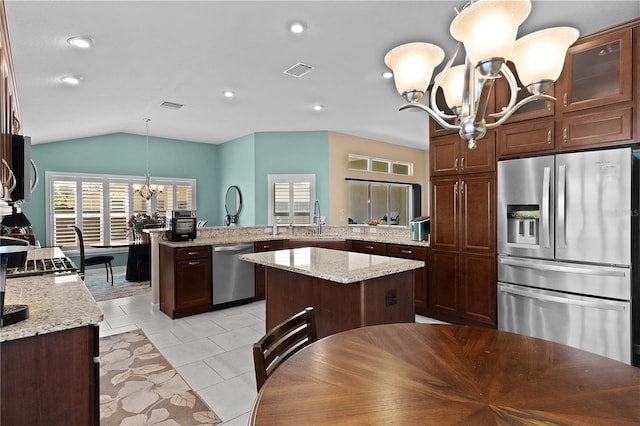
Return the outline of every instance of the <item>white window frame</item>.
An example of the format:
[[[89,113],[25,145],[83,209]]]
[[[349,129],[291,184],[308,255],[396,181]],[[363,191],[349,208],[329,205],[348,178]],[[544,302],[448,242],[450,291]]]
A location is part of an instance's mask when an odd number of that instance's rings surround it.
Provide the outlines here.
[[[133,214],[134,197],[141,197],[133,189],[133,184],[144,184],[144,177],[136,176],[63,172],[47,171],[45,175],[46,218],[46,241],[47,246],[53,245],[54,237],[54,228],[53,185],[55,181],[65,181],[74,182],[77,187],[77,195],[75,213],[75,222],[82,230],[83,216],[79,206],[82,202],[82,193],[81,188],[82,182],[101,182],[104,188],[108,188],[109,183],[126,183],[129,189],[129,211],[127,216]],[[184,178],[152,177],[150,183],[172,188],[173,192],[170,198],[175,203],[177,186],[191,186],[192,195],[192,209],[197,210],[196,197],[196,179]],[[109,191],[103,190],[102,224],[110,223]],[[157,211],[157,197],[153,197],[147,205],[147,214]],[[64,246],[66,253],[69,248],[73,254],[80,248],[76,246]],[[105,245],[109,244],[109,233],[105,231],[104,240]],[[90,247],[85,247],[88,252]],[[173,209],[172,205],[167,209]]]
[[[401,161],[397,161],[388,159],[384,159],[375,157],[367,157],[362,155],[354,154],[348,154],[348,163],[352,160],[362,160],[366,161],[367,167],[366,169],[354,168],[349,167],[349,170],[354,170],[354,171],[375,173],[395,175],[404,176],[413,176],[413,163]],[[386,171],[373,170],[373,162],[382,163],[386,163],[387,167]],[[394,165],[398,165],[403,166],[407,168],[407,174],[401,173],[394,173]]]
[[[292,185],[295,183],[310,183],[310,199],[309,212],[310,219],[309,223],[312,224],[313,208],[316,198],[316,174],[280,174],[278,175],[268,175],[268,213],[269,211],[268,223],[275,226],[277,224],[274,212],[274,185],[277,183],[288,183]],[[294,216],[293,192],[290,191],[289,195],[290,199],[289,206],[289,216],[290,218]],[[291,225],[295,225],[292,222]]]

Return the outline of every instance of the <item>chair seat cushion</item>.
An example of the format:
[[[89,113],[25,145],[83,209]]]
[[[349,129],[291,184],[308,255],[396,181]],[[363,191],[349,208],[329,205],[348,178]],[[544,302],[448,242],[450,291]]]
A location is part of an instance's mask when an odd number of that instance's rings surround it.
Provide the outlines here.
[[[97,255],[99,256],[95,256],[87,257],[85,259],[85,263],[86,265],[93,264],[99,264],[108,263],[114,260],[115,258],[114,256],[102,255]]]

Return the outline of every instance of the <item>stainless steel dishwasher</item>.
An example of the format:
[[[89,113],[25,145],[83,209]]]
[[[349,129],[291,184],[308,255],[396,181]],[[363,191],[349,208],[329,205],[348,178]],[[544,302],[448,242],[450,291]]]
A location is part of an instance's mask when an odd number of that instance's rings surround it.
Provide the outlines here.
[[[212,302],[214,309],[234,304],[238,304],[251,301],[255,295],[255,274],[254,264],[249,262],[243,261],[238,258],[239,254],[254,253],[254,243],[237,243],[239,244],[219,245],[213,245],[212,278]]]

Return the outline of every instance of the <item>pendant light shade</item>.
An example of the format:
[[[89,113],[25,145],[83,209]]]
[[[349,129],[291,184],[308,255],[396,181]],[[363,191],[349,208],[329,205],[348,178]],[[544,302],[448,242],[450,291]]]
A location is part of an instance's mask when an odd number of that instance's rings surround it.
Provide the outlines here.
[[[517,34],[518,27],[527,17],[531,10],[531,4],[529,0],[485,0],[474,3],[462,10],[460,14],[455,17],[450,26],[450,32],[453,38],[463,43],[468,57],[472,65],[476,66],[479,62],[492,58],[511,58]]]
[[[385,55],[384,62],[393,72],[398,93],[404,96],[405,93],[418,92],[425,93],[432,76],[434,68],[440,64],[444,58],[444,51],[439,47],[429,43],[419,42],[415,42],[401,45],[391,50]]]
[[[567,27],[556,27],[535,32],[527,35],[517,40],[514,49],[511,59],[515,63],[520,80],[526,87],[538,82],[548,80],[553,81],[557,80],[562,71],[567,50],[578,38],[579,33],[575,28]]]
[[[446,103],[449,108],[453,109],[462,105],[462,101],[464,89],[465,68],[464,64],[450,68],[447,73],[445,73],[440,85],[442,87]],[[442,73],[439,73],[436,77],[436,81],[441,77]]]

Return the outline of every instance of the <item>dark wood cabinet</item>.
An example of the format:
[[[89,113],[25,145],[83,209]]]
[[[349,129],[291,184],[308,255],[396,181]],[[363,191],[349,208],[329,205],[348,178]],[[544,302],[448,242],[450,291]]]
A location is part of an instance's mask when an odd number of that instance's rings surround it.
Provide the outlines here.
[[[632,88],[633,59],[632,36],[632,27],[623,27],[619,30],[598,32],[582,38],[568,49],[562,74],[556,84],[559,104],[558,108],[562,114],[632,100],[633,95]]]
[[[428,315],[445,321],[496,326],[495,276],[495,173],[486,173],[475,175],[432,178],[431,244],[429,266]]]
[[[607,146],[633,142],[633,107],[628,104],[622,104],[618,106],[610,106],[589,110],[585,113],[564,115],[557,123],[560,141],[557,145],[558,150],[574,150],[584,148]]]
[[[485,137],[477,141],[477,147],[469,150],[467,141],[462,139],[456,134],[440,137],[431,141],[429,154],[430,162],[430,172],[431,176],[446,176],[456,174],[469,174],[495,171],[495,132],[489,132]]]
[[[384,243],[371,242],[367,241],[355,240],[351,240],[350,245],[350,250],[356,252],[378,255],[387,255],[387,245]]]
[[[0,425],[99,425],[99,365],[97,361],[99,354],[98,326],[88,325],[4,342],[0,346],[2,391],[0,395]]]
[[[266,282],[266,266],[255,264],[255,293],[254,300],[265,300]],[[286,240],[271,240],[269,241],[263,241],[254,243],[254,252],[261,252],[284,249],[286,245]]]
[[[504,158],[515,157],[526,154],[540,154],[548,152],[553,152],[555,147],[555,121],[553,117],[551,118],[540,119],[503,125],[497,130],[498,138],[498,146],[499,158]]]
[[[415,310],[416,314],[427,316],[428,298],[428,248],[408,245],[387,244],[386,250],[388,256],[424,261],[426,266],[415,270],[414,280]]]
[[[175,248],[160,244],[159,248],[160,278],[160,310],[172,318],[178,318],[199,313],[207,312],[210,308],[212,301],[211,246],[206,246]]]

